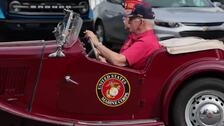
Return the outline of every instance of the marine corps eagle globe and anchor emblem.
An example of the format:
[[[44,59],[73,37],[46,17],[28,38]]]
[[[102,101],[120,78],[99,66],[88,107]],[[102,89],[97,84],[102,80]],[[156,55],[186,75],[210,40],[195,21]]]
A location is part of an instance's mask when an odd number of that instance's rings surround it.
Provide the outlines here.
[[[99,80],[96,86],[96,94],[101,103],[102,103],[107,106],[112,107],[116,107],[121,105],[126,102],[130,95],[130,90],[131,90],[129,82],[123,75],[116,73],[110,73],[103,75]]]

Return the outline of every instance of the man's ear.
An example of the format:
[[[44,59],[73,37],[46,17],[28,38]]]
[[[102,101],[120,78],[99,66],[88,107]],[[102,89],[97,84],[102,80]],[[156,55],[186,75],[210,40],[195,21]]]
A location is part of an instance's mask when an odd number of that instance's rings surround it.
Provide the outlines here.
[[[144,20],[143,19],[139,20],[142,22],[139,23],[143,24],[144,22]]]
[[[125,7],[125,0],[121,0],[121,4],[124,9]]]

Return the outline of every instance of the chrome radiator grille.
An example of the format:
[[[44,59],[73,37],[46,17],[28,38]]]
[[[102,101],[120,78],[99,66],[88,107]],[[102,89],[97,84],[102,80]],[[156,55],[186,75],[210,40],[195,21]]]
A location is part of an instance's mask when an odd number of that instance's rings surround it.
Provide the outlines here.
[[[181,23],[187,26],[219,26],[223,24],[224,24],[224,22],[220,22],[206,23],[189,23],[183,22]]]
[[[207,39],[216,39],[223,38],[224,36],[224,31],[219,30],[216,30],[212,31],[203,31],[205,32],[199,31],[188,31],[180,32],[180,34],[182,37],[193,36],[201,37]]]
[[[66,9],[70,9],[74,11],[83,15],[87,14],[89,7],[88,1],[86,0],[87,1],[69,0],[13,0],[8,2],[8,9],[10,14],[31,15],[63,15],[63,10]]]

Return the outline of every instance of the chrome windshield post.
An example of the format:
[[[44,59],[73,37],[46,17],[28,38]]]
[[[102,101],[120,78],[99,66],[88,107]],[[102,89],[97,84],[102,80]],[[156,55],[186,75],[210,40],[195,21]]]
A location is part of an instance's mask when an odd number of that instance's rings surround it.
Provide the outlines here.
[[[58,46],[56,51],[48,55],[48,57],[52,58],[55,57],[65,57],[65,55],[62,50],[62,45],[60,45]]]
[[[65,12],[66,14],[62,23],[59,23],[53,32],[54,32],[56,39],[57,44],[58,42],[58,46],[56,51],[48,55],[48,57],[52,58],[57,57],[65,57],[65,54],[63,52],[63,45],[65,44],[67,36],[68,36],[70,27],[71,27],[71,25],[74,13],[72,10],[65,10]]]

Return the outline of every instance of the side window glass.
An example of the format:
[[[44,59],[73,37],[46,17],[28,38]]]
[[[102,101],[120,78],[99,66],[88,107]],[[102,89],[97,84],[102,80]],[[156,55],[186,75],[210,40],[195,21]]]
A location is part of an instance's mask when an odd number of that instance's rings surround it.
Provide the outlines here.
[[[108,0],[106,1],[111,2],[111,0]]]
[[[193,0],[195,6],[203,6],[203,3],[199,0]]]
[[[186,3],[186,1],[184,0],[180,0],[180,4],[185,5]]]
[[[195,5],[196,6],[200,7],[209,6],[209,2],[205,0],[193,0]]]
[[[121,0],[106,0],[111,3],[117,4],[121,3]]]

